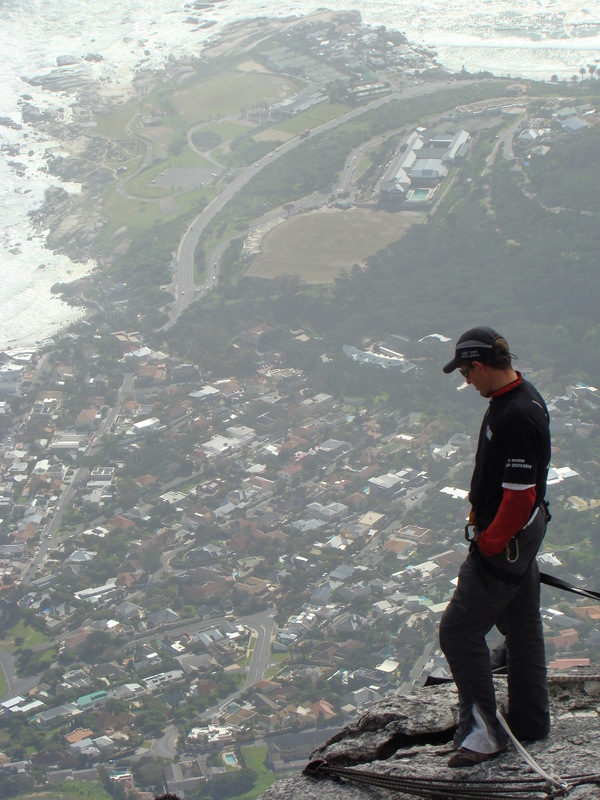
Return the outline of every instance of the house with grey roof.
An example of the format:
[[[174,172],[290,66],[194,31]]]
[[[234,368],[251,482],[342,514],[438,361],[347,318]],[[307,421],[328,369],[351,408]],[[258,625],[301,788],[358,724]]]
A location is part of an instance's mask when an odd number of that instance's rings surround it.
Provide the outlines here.
[[[176,612],[169,608],[166,608],[149,614],[147,619],[150,625],[157,626],[179,621],[181,619],[180,615]]]
[[[568,118],[562,122],[562,129],[569,133],[577,133],[585,129],[590,127],[589,123],[588,123],[579,117],[576,116]]]

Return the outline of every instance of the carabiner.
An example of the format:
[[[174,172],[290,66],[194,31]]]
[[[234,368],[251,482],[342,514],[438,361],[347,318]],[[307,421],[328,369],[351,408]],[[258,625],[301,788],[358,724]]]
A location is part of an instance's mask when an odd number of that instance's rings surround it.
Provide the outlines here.
[[[518,540],[515,536],[514,538],[510,540],[506,546],[505,550],[505,554],[506,560],[510,563],[515,563],[519,558],[520,553],[519,548],[519,544]],[[514,555],[511,554],[511,544],[514,543]]]
[[[467,542],[471,543],[475,541],[478,536],[478,532],[474,523],[468,522],[465,526],[464,531],[464,535]],[[473,528],[473,534],[471,537],[469,534],[469,528]]]

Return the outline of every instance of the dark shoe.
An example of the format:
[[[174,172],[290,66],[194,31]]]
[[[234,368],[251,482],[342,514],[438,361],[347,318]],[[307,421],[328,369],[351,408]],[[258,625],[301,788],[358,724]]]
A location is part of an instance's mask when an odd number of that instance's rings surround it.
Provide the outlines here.
[[[450,758],[448,762],[448,766],[453,768],[468,767],[474,766],[497,757],[506,750],[506,747],[492,753],[482,753],[474,751],[464,747],[460,747]]]

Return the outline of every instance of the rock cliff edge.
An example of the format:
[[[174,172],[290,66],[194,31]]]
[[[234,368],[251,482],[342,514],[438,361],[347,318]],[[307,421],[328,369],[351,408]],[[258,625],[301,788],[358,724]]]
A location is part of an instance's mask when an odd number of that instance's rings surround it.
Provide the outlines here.
[[[496,759],[468,769],[451,769],[447,767],[451,739],[456,726],[458,713],[456,688],[452,682],[423,688],[405,695],[388,697],[371,708],[312,753],[311,760],[324,761],[331,767],[342,767],[400,779],[393,788],[378,788],[345,778],[313,777],[302,774],[276,783],[261,796],[261,800],[355,800],[427,797],[442,800],[449,797],[508,798],[519,797],[525,800],[555,796],[567,797],[571,800],[600,799],[600,674],[588,668],[551,676],[549,680],[552,726],[550,736],[542,741],[524,744],[526,752],[540,769],[556,780],[555,784],[547,782],[526,760],[514,745]],[[506,701],[506,678],[496,677],[498,704]],[[410,786],[409,779],[418,779],[416,784]]]

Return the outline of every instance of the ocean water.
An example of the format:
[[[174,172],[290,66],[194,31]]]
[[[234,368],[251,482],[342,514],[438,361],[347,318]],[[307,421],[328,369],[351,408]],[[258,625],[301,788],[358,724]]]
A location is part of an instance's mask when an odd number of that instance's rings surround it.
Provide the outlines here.
[[[366,24],[401,30],[412,42],[432,47],[438,54],[438,61],[450,69],[487,70],[495,74],[549,80],[554,73],[566,81],[589,64],[600,64],[600,0],[482,0],[476,4],[469,0],[345,0],[285,2],[281,0],[217,0],[211,4],[182,0],[97,0],[0,0],[0,65],[0,115],[20,124],[23,95],[31,95],[33,105],[42,110],[62,106],[68,118],[70,95],[48,92],[21,79],[44,75],[57,68],[57,56],[101,54],[103,61],[83,64],[92,76],[101,79],[109,93],[122,93],[139,67],[159,67],[168,58],[197,53],[204,43],[230,22],[256,16],[279,17],[304,14],[325,6],[332,9],[359,8]],[[63,303],[50,291],[53,283],[71,281],[94,268],[94,263],[78,264],[45,248],[46,232],[33,230],[29,213],[41,205],[46,189],[59,183],[44,171],[46,151],[60,152],[60,142],[49,140],[33,127],[24,124],[20,131],[0,124],[0,348],[40,341],[58,332],[83,313]],[[79,185],[62,185],[70,193],[81,191]],[[196,21],[215,23],[201,30]]]

